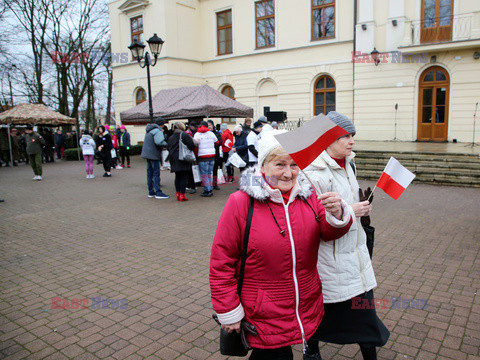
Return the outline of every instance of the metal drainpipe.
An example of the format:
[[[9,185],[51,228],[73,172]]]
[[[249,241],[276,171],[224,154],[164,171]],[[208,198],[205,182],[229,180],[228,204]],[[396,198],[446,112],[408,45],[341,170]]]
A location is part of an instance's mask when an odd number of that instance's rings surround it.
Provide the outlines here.
[[[352,65],[352,117],[352,122],[355,123],[355,63],[354,58],[356,50],[356,35],[357,13],[357,0],[354,0],[354,33],[353,44]]]

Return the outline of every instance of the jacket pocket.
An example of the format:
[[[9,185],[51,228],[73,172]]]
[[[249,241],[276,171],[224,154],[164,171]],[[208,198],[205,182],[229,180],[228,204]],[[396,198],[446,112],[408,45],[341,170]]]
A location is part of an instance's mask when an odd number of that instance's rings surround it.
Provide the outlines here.
[[[260,289],[259,288],[256,299],[251,316],[254,319],[274,319],[278,318],[283,317],[292,312],[294,312],[294,301],[289,299],[285,300],[277,299],[274,301],[269,295],[267,291]]]

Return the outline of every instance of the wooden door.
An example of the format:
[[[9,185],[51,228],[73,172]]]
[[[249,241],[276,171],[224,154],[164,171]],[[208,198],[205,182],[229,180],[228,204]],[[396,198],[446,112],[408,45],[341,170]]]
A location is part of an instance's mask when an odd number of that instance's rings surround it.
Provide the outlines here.
[[[440,142],[447,141],[448,133],[449,86],[449,77],[447,72],[441,67],[436,66],[427,69],[422,74],[420,78],[419,89],[419,103],[417,141],[433,141]]]
[[[453,0],[422,0],[422,14],[420,39],[421,43],[432,43],[444,41],[449,41],[452,39],[453,7]]]

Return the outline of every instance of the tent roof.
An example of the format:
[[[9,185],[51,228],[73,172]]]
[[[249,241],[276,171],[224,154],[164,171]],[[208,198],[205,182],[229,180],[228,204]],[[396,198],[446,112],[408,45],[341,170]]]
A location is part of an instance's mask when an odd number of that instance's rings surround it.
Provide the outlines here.
[[[42,104],[20,104],[0,114],[0,124],[8,124],[23,125],[27,124],[46,125],[72,125],[76,124],[76,119],[66,116],[48,108],[48,107]]]
[[[152,100],[154,118],[161,116],[164,120],[177,119],[183,119],[199,117],[241,117],[239,118],[253,117],[253,109],[238,102],[224,95],[207,85],[191,87],[184,87],[173,89],[162,90],[155,95]],[[150,122],[148,100],[134,107],[121,113],[120,115],[122,123],[127,125],[144,124]]]

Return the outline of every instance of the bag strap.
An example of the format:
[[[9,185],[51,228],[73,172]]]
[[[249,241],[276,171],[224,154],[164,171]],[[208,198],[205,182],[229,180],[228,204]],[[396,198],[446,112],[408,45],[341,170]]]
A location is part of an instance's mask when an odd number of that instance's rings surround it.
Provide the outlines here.
[[[251,225],[253,215],[254,203],[254,198],[250,195],[250,202],[247,219],[246,227],[244,236],[242,256],[238,282],[237,287],[237,291],[240,297],[241,294],[243,283],[245,266],[247,255],[249,236]]]

